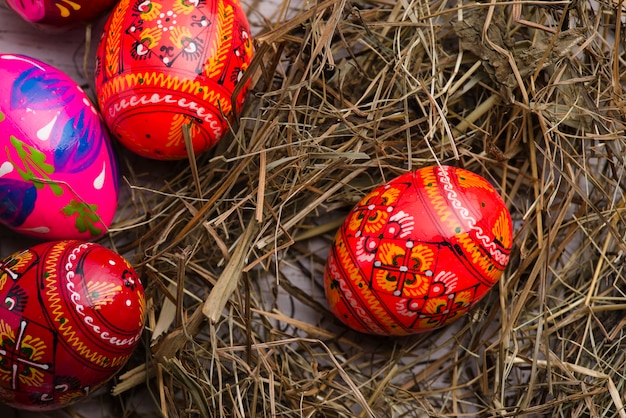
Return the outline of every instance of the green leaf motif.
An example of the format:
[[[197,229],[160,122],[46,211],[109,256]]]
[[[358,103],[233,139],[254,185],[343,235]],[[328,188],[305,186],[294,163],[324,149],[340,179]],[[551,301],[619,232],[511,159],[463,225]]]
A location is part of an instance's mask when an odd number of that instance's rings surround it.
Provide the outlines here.
[[[90,232],[91,236],[95,237],[101,234],[102,230],[95,225],[100,220],[97,214],[98,205],[87,204],[73,199],[62,210],[63,214],[69,217],[76,215],[75,225],[78,231],[82,233],[88,231]]]
[[[9,157],[9,161],[13,164],[24,181],[28,182],[32,182],[37,189],[43,189],[47,183],[53,192],[56,196],[61,196],[64,190],[57,184],[51,180],[50,175],[54,173],[54,166],[45,162],[46,158],[45,154],[33,147],[28,145],[11,135],[10,140],[18,155],[22,163],[22,168]],[[6,148],[7,157],[9,155],[8,146]]]

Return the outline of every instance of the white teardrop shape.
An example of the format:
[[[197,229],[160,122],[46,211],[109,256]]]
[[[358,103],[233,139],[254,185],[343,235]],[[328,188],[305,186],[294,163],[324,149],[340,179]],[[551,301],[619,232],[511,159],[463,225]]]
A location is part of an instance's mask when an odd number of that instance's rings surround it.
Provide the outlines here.
[[[12,163],[5,161],[0,166],[0,177],[4,177],[3,176],[12,172],[14,168]]]
[[[96,190],[100,190],[103,187],[106,176],[106,164],[104,161],[103,164],[101,172],[94,180],[93,185]]]
[[[42,128],[41,129],[37,131],[37,138],[43,141],[47,141],[50,137],[51,133],[53,127],[56,122],[58,116],[58,112],[51,121]]]

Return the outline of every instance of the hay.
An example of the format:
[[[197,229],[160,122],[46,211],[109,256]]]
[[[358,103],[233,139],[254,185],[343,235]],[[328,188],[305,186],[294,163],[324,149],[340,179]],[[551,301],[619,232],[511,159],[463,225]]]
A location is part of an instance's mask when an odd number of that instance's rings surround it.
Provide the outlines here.
[[[271,417],[576,416],[624,416],[626,284],[624,280],[625,120],[623,34],[626,10],[620,1],[557,1],[477,2],[424,0],[350,2],[337,0],[292,4],[285,0],[256,36],[256,58],[247,74],[255,86],[231,137],[195,162],[148,163],[121,151],[127,197],[120,201],[120,214],[106,243],[129,257],[145,281],[150,306],[145,342],[113,387],[119,415],[182,417]],[[436,163],[462,166],[486,177],[502,191],[515,223],[515,254],[500,284],[467,316],[443,330],[399,339],[362,336],[346,329],[329,313],[323,300],[322,271],[331,238],[349,208],[373,187],[403,172]],[[142,391],[154,400],[149,412],[138,412],[132,399]]]

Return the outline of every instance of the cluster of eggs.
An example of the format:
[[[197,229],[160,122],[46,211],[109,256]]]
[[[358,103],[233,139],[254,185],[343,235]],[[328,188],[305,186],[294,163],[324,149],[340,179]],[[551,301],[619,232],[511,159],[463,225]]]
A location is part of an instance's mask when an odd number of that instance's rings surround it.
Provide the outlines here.
[[[113,376],[126,362],[140,338],[144,323],[145,304],[142,284],[130,264],[118,254],[90,241],[105,234],[114,217],[118,195],[117,165],[108,133],[133,152],[150,159],[182,159],[210,149],[226,134],[234,116],[243,106],[248,86],[240,82],[254,55],[249,26],[239,0],[122,0],[116,1],[7,0],[7,4],[26,20],[41,28],[56,29],[90,21],[110,10],[96,54],[95,85],[100,114],[80,87],[63,73],[35,59],[19,55],[0,55],[0,222],[14,230],[50,241],[13,254],[0,262],[0,344],[0,400],[22,409],[49,409],[63,406],[85,396]],[[371,191],[354,207],[333,239],[324,274],[325,293],[332,312],[350,328],[368,334],[401,336],[440,328],[462,316],[487,294],[500,277],[509,260],[513,234],[510,213],[494,187],[485,178],[464,169],[436,165],[402,175]]]
[[[95,59],[95,92],[99,111],[75,81],[56,68],[27,55],[0,54],[0,223],[15,231],[45,241],[0,260],[0,335],[0,401],[21,409],[45,410],[62,407],[82,398],[110,379],[127,361],[140,339],[144,324],[145,303],[143,287],[131,265],[122,256],[92,241],[103,236],[112,225],[118,202],[118,165],[111,141],[113,137],[130,150],[144,157],[161,160],[186,158],[207,151],[225,136],[236,113],[242,108],[249,84],[241,80],[252,59],[253,50],[248,21],[239,0],[6,0],[7,5],[25,20],[44,31],[59,31],[94,21],[108,14]]]
[[[94,107],[87,96],[71,78],[51,66],[30,57],[4,54],[0,56],[0,151],[0,196],[0,222],[16,231],[45,239],[94,239],[103,235],[112,222],[117,204],[117,164],[109,141],[109,132],[131,151],[148,158],[159,159],[184,159],[212,148],[227,132],[235,114],[244,104],[248,83],[239,84],[252,59],[253,51],[248,20],[238,0],[187,1],[165,0],[121,0],[114,5],[111,1],[9,0],[8,5],[30,22],[43,27],[69,26],[93,19],[112,8],[102,32],[95,63],[95,87],[100,113]]]

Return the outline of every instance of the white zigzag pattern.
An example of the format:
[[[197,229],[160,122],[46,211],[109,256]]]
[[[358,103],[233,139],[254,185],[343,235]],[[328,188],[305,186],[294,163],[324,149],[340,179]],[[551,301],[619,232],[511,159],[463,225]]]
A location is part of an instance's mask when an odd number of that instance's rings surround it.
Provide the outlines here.
[[[461,202],[459,200],[456,192],[453,187],[449,177],[445,170],[438,166],[438,175],[441,181],[444,185],[444,189],[448,192],[448,198],[452,203],[453,207],[459,212],[462,217],[469,225],[470,229],[474,231],[477,237],[489,251],[490,254],[502,265],[506,265],[509,260],[509,256],[501,252],[493,241],[486,235],[480,227],[476,225],[476,221],[470,214],[467,208],[463,207]]]

